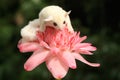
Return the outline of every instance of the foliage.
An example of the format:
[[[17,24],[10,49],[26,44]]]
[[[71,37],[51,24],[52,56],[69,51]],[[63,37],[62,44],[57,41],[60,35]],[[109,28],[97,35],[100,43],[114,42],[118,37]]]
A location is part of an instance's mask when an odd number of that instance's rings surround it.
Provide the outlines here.
[[[53,5],[51,4],[62,6],[66,11],[72,10],[71,14],[70,15],[73,26],[76,31],[80,31],[82,35],[87,35],[88,37],[89,38],[85,41],[88,42],[92,42],[98,49],[94,54],[93,56],[83,56],[90,61],[93,61],[101,63],[101,67],[99,68],[93,68],[86,65],[82,63],[77,61],[78,66],[79,67],[75,70],[70,69],[69,73],[67,75],[63,80],[120,80],[120,28],[120,21],[119,4],[117,0],[65,0],[9,0],[0,0],[0,80],[50,80],[54,80],[49,72],[46,67],[44,63],[31,72],[26,72],[23,68],[24,63],[31,54],[32,53],[29,53],[21,54],[17,48],[17,44],[19,39],[21,38],[20,35],[20,29],[24,26],[31,20],[37,18],[38,18],[38,14],[40,10],[44,7],[48,5]]]

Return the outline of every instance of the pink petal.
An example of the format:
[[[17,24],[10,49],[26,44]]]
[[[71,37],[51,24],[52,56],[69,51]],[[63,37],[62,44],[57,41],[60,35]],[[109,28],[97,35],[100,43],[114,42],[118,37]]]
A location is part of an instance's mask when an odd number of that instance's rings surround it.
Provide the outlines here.
[[[79,33],[75,32],[73,35],[69,35],[71,40],[72,44],[81,43],[79,42],[80,40],[79,36],[80,32]]]
[[[77,44],[79,44],[87,38],[87,36],[79,37],[78,35],[70,39],[73,40],[71,42],[73,46]]]
[[[36,33],[37,38],[39,41],[40,43],[43,39],[43,33],[38,31]]]
[[[46,59],[49,54],[49,52],[43,49],[39,49],[41,50],[38,50],[35,52],[33,54],[26,62],[24,65],[25,70],[30,71],[32,70],[46,60]]]
[[[74,51],[81,54],[89,55],[93,55],[94,54],[90,52],[90,51],[78,49],[79,50]]]
[[[50,51],[51,55],[57,55],[59,52],[59,48],[55,47],[51,47]]]
[[[43,41],[41,41],[40,44],[40,46],[44,47],[48,49],[50,49],[49,45],[45,42]]]
[[[73,50],[75,50],[86,47],[91,45],[91,43],[77,43],[79,44],[75,44],[75,47],[74,45]]]
[[[46,64],[47,62],[47,67],[54,77],[54,78],[59,79],[63,78],[67,73],[67,72],[69,68],[68,66],[67,66],[55,56],[53,57],[52,57],[48,60],[47,60]]]
[[[31,52],[37,50],[39,48],[39,44],[36,42],[24,42],[26,43],[22,43],[18,44],[18,49],[19,47],[20,52]]]
[[[80,42],[84,41],[87,37],[88,36],[84,36],[80,38]]]
[[[98,63],[91,63],[85,60],[82,56],[77,53],[73,53],[74,57],[82,62],[94,67],[99,67],[101,65]]]
[[[94,51],[98,48],[91,46],[87,46],[79,49],[90,51]]]
[[[64,52],[59,54],[61,54],[60,58],[61,57],[60,59],[64,61],[70,68],[75,69],[76,68],[76,64],[75,59],[71,52],[69,51],[64,51]]]
[[[86,47],[92,45],[91,43],[80,43],[78,46],[79,48]]]

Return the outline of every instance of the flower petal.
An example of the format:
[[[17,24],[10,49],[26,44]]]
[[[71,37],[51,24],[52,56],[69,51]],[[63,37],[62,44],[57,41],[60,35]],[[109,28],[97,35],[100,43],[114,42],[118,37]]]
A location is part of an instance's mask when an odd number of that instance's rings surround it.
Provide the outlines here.
[[[65,64],[58,59],[59,58],[55,56],[53,57],[52,57],[48,60],[46,61],[47,67],[54,77],[54,78],[59,79],[63,78],[67,73],[67,72],[69,68],[69,67],[65,65]]]
[[[69,51],[64,51],[63,54],[62,52],[60,57],[62,57],[60,59],[64,61],[70,68],[75,69],[76,68],[76,64],[75,59],[71,52]]]
[[[85,60],[81,55],[77,53],[73,53],[74,57],[82,62],[94,67],[99,67],[101,65],[98,63],[91,63]]]
[[[40,46],[44,47],[48,49],[50,49],[49,45],[45,42],[43,41],[41,41],[40,44]]]
[[[91,46],[87,46],[79,49],[90,51],[94,51],[98,48]]]
[[[78,43],[74,45],[71,49],[74,50],[78,50],[78,49],[86,47],[91,45],[91,43]]]
[[[81,54],[89,55],[93,55],[94,54],[90,52],[90,51],[78,49],[79,50],[74,51]]]
[[[88,36],[84,36],[80,38],[80,42],[84,41],[87,37]]]
[[[22,42],[24,43],[20,43],[19,42],[18,47],[21,53],[22,52],[31,52],[37,50],[39,47],[39,43],[35,42]]]
[[[32,70],[40,64],[45,61],[47,57],[49,54],[49,52],[43,49],[39,49],[41,50],[38,50],[35,52],[33,54],[26,62],[24,65],[24,69],[28,71],[31,71]]]
[[[73,47],[73,51],[74,50],[86,47],[91,45],[91,43],[77,43],[79,44],[75,44],[75,46]]]

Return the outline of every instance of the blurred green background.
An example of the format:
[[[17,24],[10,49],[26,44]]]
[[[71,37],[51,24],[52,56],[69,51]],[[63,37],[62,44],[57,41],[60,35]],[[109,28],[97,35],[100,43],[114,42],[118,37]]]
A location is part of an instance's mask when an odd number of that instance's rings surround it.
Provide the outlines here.
[[[65,78],[62,79],[65,80],[120,80],[120,14],[119,9],[120,11],[120,6],[119,0],[0,0],[0,80],[54,80],[50,73],[47,69],[44,63],[32,71],[30,72],[26,72],[23,67],[24,64],[27,59],[31,54],[32,53],[26,53],[24,54],[20,53],[17,47],[17,44],[20,38],[21,38],[20,33],[20,29],[26,25],[31,20],[38,18],[38,14],[41,9],[46,6],[51,5],[58,5],[62,7],[67,11],[72,10],[71,14],[70,15],[72,23],[73,26],[76,31],[81,31],[81,35],[87,35],[88,37],[89,38],[85,41],[93,43],[93,45],[97,47],[97,51],[94,52],[94,55],[90,56],[84,56],[88,61],[93,62],[98,62],[102,65],[98,68],[94,68],[87,65],[79,61],[77,61],[78,68],[75,70],[70,69],[68,73]]]

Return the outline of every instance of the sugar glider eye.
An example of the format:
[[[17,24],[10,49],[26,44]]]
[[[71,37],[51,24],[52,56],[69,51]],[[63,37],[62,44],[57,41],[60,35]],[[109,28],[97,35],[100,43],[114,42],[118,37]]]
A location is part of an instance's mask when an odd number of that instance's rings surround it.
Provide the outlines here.
[[[52,23],[54,24],[52,25],[57,26],[57,23],[55,22]]]
[[[67,21],[63,21],[63,24],[67,23],[65,22]]]

